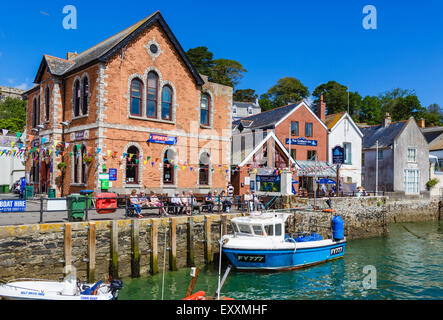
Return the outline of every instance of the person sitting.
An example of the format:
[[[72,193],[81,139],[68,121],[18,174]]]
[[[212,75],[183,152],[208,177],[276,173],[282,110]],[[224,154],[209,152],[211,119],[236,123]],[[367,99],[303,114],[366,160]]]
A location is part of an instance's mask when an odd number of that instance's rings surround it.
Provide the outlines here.
[[[144,191],[141,190],[138,198],[139,202],[142,207],[144,206],[149,207],[150,205],[150,204],[149,200],[144,192]]]
[[[171,203],[174,208],[174,213],[177,214],[182,214],[184,207],[183,203],[179,196],[179,193],[177,192],[175,192],[175,196],[171,198]],[[179,208],[181,209],[178,209]]]
[[[191,205],[192,210],[191,211],[197,210],[198,212],[199,210],[199,205],[194,195],[193,196],[193,192],[191,189],[188,193]]]
[[[182,193],[182,195],[181,200],[186,214],[189,215],[191,215],[192,209],[192,200],[189,196],[184,190]]]
[[[138,217],[138,218],[142,218],[140,201],[139,200],[135,189],[133,189],[129,198],[130,205],[134,208]]]
[[[223,190],[220,194],[220,199],[222,203],[222,211],[227,213],[230,212],[230,209],[232,205],[232,202],[231,197],[225,195],[225,191]]]
[[[205,198],[205,204],[208,208],[208,212],[213,213],[214,203],[215,205],[215,200],[213,196],[211,191],[210,190]]]
[[[168,215],[165,209],[163,204],[158,198],[153,191],[151,191],[150,196],[150,205],[156,207],[158,207],[162,216],[166,216]]]

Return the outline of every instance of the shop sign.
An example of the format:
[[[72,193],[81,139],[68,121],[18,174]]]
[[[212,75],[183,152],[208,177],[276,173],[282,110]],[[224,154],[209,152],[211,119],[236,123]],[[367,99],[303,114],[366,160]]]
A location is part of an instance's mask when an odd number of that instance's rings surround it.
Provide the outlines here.
[[[158,143],[162,144],[175,145],[177,142],[177,137],[171,137],[162,135],[154,134],[150,134],[150,136],[148,140],[146,141],[149,143]]]
[[[109,181],[117,181],[117,169],[113,168],[109,168]]]
[[[22,212],[26,210],[26,200],[1,200],[0,203],[0,212]]]
[[[291,138],[291,145],[296,145],[313,146],[317,146],[317,140],[309,140],[305,138],[301,137],[302,138]],[[286,144],[290,145],[289,144],[289,138],[286,138]]]

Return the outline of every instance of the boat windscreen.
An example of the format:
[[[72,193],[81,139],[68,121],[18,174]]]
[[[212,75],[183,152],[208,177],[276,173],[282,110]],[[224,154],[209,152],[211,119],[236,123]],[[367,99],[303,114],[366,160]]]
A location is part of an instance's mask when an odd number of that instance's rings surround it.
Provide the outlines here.
[[[273,226],[271,223],[270,225],[266,225],[264,226],[266,234],[269,236],[273,236]]]
[[[282,224],[278,223],[276,224],[275,225],[275,235],[277,236],[281,236],[282,234]]]
[[[253,225],[252,227],[255,235],[259,235],[262,236],[264,235],[262,226],[260,225]]]
[[[250,225],[246,224],[238,224],[238,226],[240,233],[244,233],[249,234],[253,233],[251,231]]]

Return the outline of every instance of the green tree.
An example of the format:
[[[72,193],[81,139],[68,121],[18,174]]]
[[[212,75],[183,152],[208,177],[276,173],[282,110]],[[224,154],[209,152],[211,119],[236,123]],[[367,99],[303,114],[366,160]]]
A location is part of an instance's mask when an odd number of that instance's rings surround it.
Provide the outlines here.
[[[258,101],[262,111],[266,111],[272,109],[274,106],[269,94],[265,93],[260,96],[259,101]]]
[[[321,95],[323,95],[323,100],[326,104],[327,114],[333,114],[338,113],[343,111],[347,111],[348,99],[347,86],[342,85],[335,81],[328,81],[327,83],[317,86],[314,91],[312,95],[316,98],[314,101],[314,105],[317,105],[319,101]]]
[[[255,101],[258,97],[258,96],[253,89],[237,89],[233,94],[233,99],[234,101],[243,102],[255,102]]]
[[[425,121],[426,126],[437,126],[442,124],[442,113],[440,108],[438,104],[431,104],[426,108],[422,107],[417,110],[416,111],[414,115],[414,116],[416,120],[422,119],[426,120]]]
[[[233,87],[234,88],[239,82],[242,77],[244,72],[247,72],[240,63],[234,60],[226,59],[214,59],[214,65],[209,76],[209,80],[213,82]]]
[[[268,90],[267,94],[261,96],[261,100],[267,99],[272,102],[272,108],[283,106],[288,104],[297,102],[309,96],[309,92],[308,88],[301,83],[298,79],[291,77],[285,77],[279,80],[278,80],[277,84],[272,87]]]
[[[366,96],[361,100],[361,105],[359,111],[359,122],[366,123],[370,125],[380,124],[383,117],[382,104],[381,100],[376,96]]]
[[[20,99],[8,97],[0,103],[0,129],[6,129],[10,131],[19,132],[23,132],[24,128],[26,124],[26,102]]]
[[[207,47],[202,46],[198,47],[189,49],[186,53],[190,61],[200,74],[210,76],[212,68],[214,65],[213,57],[213,53],[209,51]]]

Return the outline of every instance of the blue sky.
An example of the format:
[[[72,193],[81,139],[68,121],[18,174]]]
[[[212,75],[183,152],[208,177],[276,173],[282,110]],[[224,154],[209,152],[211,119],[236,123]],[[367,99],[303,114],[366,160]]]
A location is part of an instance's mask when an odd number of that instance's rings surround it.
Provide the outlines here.
[[[359,92],[362,96],[375,95],[397,87],[415,90],[423,106],[436,103],[443,107],[443,1],[411,1],[407,0],[371,1],[350,0],[336,1],[317,0],[305,1],[230,1],[106,1],[63,0],[59,1],[22,1],[4,2],[0,11],[0,85],[27,88],[31,87],[43,53],[65,58],[67,51],[82,51],[118,32],[156,11],[160,11],[185,50],[198,46],[207,46],[216,58],[234,59],[240,62],[248,71],[237,88],[253,88],[260,94],[265,92],[281,78],[288,76],[297,78],[312,91],[320,84],[332,80],[350,86],[350,90]],[[364,5],[375,5],[377,12],[377,30],[365,30],[362,25]],[[62,11],[65,5],[74,5],[77,10],[77,30],[64,30],[62,23],[65,16]]]

